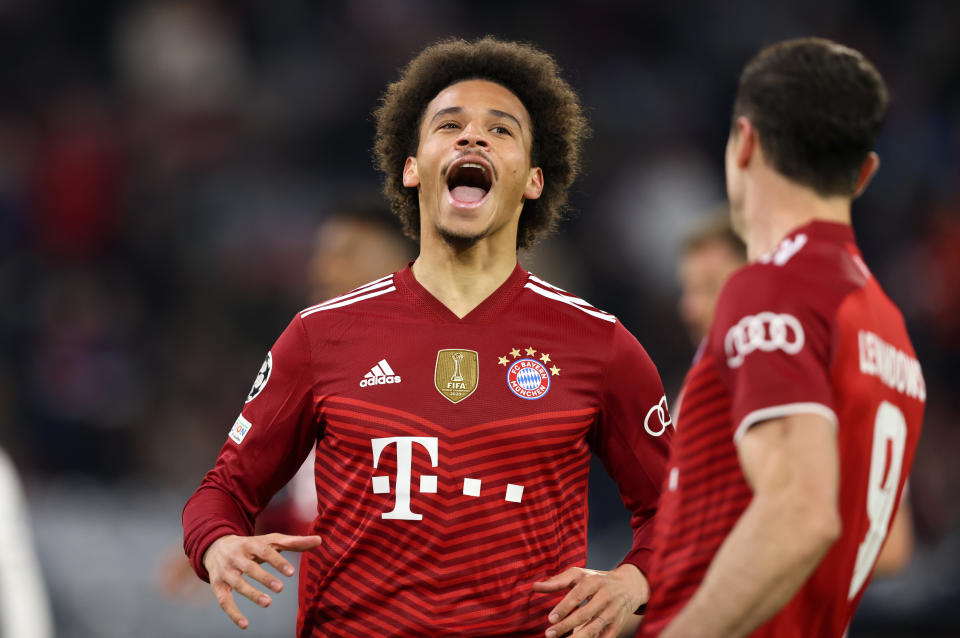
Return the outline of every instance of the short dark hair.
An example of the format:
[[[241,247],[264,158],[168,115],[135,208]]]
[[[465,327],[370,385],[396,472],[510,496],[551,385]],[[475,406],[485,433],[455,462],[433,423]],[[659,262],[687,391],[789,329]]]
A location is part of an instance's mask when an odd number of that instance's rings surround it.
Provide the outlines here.
[[[422,118],[430,101],[444,89],[460,81],[472,79],[484,79],[502,85],[516,95],[531,117],[533,138],[530,164],[543,170],[544,186],[540,198],[526,202],[519,223],[517,245],[522,248],[532,245],[538,237],[554,228],[566,205],[568,189],[579,172],[582,140],[590,133],[576,93],[560,75],[559,67],[550,55],[530,45],[486,37],[473,42],[453,38],[441,41],[426,48],[403,69],[399,80],[389,85],[374,113],[376,121],[376,138],[374,150],[378,166],[385,176],[384,191],[402,222],[406,233],[413,239],[419,239],[420,225],[418,195],[416,189],[405,187],[402,182],[402,168],[407,157],[416,155]]]
[[[741,74],[734,104],[732,124],[735,130],[737,118],[746,116],[757,131],[761,147],[767,159],[776,170],[796,182],[811,187],[821,195],[853,195],[863,160],[873,148],[886,113],[888,96],[884,81],[875,67],[859,52],[822,38],[800,38],[781,42],[765,47],[746,66]]]

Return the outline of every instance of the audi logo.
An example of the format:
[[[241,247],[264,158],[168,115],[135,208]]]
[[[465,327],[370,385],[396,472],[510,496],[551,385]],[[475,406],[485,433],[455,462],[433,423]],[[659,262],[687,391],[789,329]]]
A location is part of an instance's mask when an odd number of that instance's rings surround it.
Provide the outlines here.
[[[766,352],[781,350],[792,356],[802,350],[805,340],[804,332],[801,324],[795,317],[789,314],[768,312],[762,312],[755,315],[745,316],[727,332],[724,342],[725,351],[728,357],[727,362],[730,368],[740,367],[747,355],[758,350]]]
[[[644,427],[647,432],[653,436],[658,437],[663,434],[667,427],[671,425],[672,421],[667,408],[667,401],[664,395],[658,403],[653,406],[647,413],[644,420]],[[660,428],[656,431],[650,428],[650,422],[651,418],[656,413]]]

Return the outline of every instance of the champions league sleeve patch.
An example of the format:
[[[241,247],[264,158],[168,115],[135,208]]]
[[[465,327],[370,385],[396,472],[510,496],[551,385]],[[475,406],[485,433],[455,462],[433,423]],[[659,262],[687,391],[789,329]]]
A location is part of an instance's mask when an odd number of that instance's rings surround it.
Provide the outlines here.
[[[268,351],[267,355],[249,392],[245,402],[248,403],[257,397],[267,384],[272,370],[272,354]]]

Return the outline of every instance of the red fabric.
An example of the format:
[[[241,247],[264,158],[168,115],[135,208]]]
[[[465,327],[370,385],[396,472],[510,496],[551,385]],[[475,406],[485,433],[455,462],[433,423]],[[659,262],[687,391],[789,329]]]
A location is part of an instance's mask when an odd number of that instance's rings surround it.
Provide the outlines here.
[[[901,352],[903,362],[915,357],[901,315],[864,266],[849,226],[816,221],[794,231],[766,263],[755,263],[735,274],[724,288],[702,358],[688,371],[677,412],[677,435],[670,463],[670,475],[657,518],[656,547],[651,576],[652,597],[639,636],[656,636],[693,596],[719,547],[753,498],[738,461],[734,434],[747,416],[770,418],[798,412],[835,413],[838,423],[842,535],[789,605],[752,635],[773,637],[842,636],[866,586],[849,594],[857,555],[868,534],[867,492],[879,406],[885,400],[902,412],[906,423],[902,467],[897,483],[889,486],[894,514],[911,465],[921,425],[925,395],[917,363],[914,379],[920,385],[891,388],[876,371],[864,370],[861,360],[870,357],[862,334],[872,333]],[[773,336],[772,316],[781,316],[780,326],[797,325],[783,315],[794,317],[802,330],[802,349],[792,327],[786,327],[779,340]],[[882,469],[891,463],[885,452],[879,460]],[[752,322],[755,331],[753,340],[746,336]],[[760,317],[763,321],[744,321],[744,317]],[[863,573],[872,571],[872,558]]]
[[[647,571],[652,524],[673,429],[662,426],[656,409],[664,394],[657,370],[639,343],[612,317],[531,276],[518,266],[509,279],[469,315],[459,320],[417,283],[409,268],[297,316],[271,350],[272,370],[260,394],[244,406],[243,417],[252,425],[240,445],[228,439],[215,466],[184,509],[185,547],[201,577],[203,551],[227,528],[244,534],[271,494],[287,481],[315,443],[319,514],[311,529],[325,540],[319,548],[302,556],[298,636],[509,636],[543,636],[547,614],[563,594],[534,594],[531,584],[586,560],[587,490],[590,450],[596,451],[620,487],[623,501],[634,512],[635,545],[627,559]],[[454,403],[439,391],[455,376],[437,361],[442,350],[461,350],[468,391],[471,351],[477,354],[476,390]],[[376,439],[419,437],[409,445],[409,513],[421,519],[383,518],[398,507],[399,440],[382,445],[375,468]],[[535,399],[518,397],[507,381],[513,364],[524,359],[535,361],[548,377],[532,375]],[[479,497],[465,493],[465,479],[480,479]],[[359,385],[378,371],[392,382]],[[522,486],[522,494],[507,501],[509,485]]]

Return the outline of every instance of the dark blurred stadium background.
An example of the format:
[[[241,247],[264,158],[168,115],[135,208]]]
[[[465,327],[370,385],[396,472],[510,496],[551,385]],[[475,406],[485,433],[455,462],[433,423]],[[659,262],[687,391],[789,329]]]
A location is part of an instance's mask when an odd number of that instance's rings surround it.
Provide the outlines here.
[[[266,350],[296,310],[308,304],[305,279],[313,229],[336,200],[379,189],[371,161],[372,109],[385,85],[416,50],[440,37],[494,35],[533,42],[555,54],[588,109],[594,132],[586,154],[586,176],[576,184],[570,221],[523,260],[537,273],[616,314],[648,349],[674,395],[693,351],[676,316],[675,256],[679,237],[723,199],[722,155],[737,72],[761,44],[791,36],[823,34],[859,49],[875,62],[888,81],[893,101],[879,149],[882,169],[853,214],[866,259],[890,295],[903,308],[927,378],[930,405],[910,484],[918,551],[906,574],[871,587],[850,636],[958,635],[960,609],[960,391],[960,2],[853,0],[630,2],[432,2],[420,0],[158,2],[1,0],[0,22],[0,443],[20,466],[60,637],[230,636],[237,631],[210,600],[189,606],[162,598],[155,584],[157,563],[179,539],[179,509],[222,443]],[[605,568],[616,560],[627,519],[607,482],[593,482],[591,564]],[[293,635],[293,588],[271,609],[251,615],[253,636]]]

